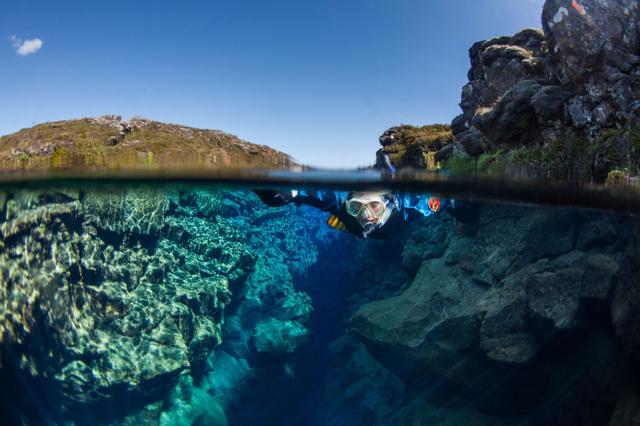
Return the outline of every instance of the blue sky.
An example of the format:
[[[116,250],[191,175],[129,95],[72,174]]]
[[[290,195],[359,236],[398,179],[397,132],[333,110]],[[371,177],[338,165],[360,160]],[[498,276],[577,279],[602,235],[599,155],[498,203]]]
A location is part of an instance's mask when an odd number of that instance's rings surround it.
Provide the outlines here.
[[[226,131],[251,142],[265,144],[288,153],[302,163],[327,167],[353,167],[373,162],[379,135],[388,127],[402,123],[419,125],[449,121],[460,112],[458,104],[469,66],[468,49],[473,42],[501,35],[509,35],[525,27],[539,27],[543,0],[327,0],[319,1],[283,0],[171,1],[7,0],[0,3],[0,134],[7,134],[42,122],[115,113],[127,118],[136,115],[161,121]]]

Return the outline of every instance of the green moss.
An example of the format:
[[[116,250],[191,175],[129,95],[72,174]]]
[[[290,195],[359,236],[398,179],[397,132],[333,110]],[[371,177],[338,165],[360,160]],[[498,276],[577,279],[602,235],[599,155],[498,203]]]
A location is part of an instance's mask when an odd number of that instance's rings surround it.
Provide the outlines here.
[[[636,175],[640,174],[640,127],[632,127],[628,129],[610,129],[604,132],[597,142],[599,142],[598,153],[606,156],[607,161],[611,164],[612,168],[619,169],[631,174]]]
[[[20,162],[25,162],[29,160],[30,158],[31,157],[27,154],[23,152],[21,152],[17,154],[16,159]]]
[[[594,142],[589,142],[586,135],[570,133],[565,137],[559,138],[542,147],[523,147],[506,152],[502,150],[482,154],[477,159],[461,157],[452,157],[445,166],[453,173],[491,175],[525,175],[531,177],[587,182],[601,179],[610,170],[618,170],[631,175],[640,175],[640,126],[627,129],[606,129]],[[595,158],[598,158],[598,170],[594,169]]]
[[[455,175],[463,175],[461,176],[472,174],[476,171],[476,158],[469,156],[457,155],[453,155],[447,160],[444,168],[452,174]]]
[[[490,175],[499,174],[503,172],[503,164],[502,160],[504,157],[504,150],[499,149],[494,152],[490,153],[484,153],[479,156],[477,162],[475,170],[483,174]]]
[[[471,160],[466,159],[464,164],[459,158],[447,163],[447,167],[455,173],[454,169],[462,173],[474,173],[490,176],[526,176],[536,178],[550,178],[562,180],[591,180],[591,166],[593,162],[593,150],[585,138],[574,137],[555,140],[543,147],[523,147],[506,152],[500,149],[493,152],[481,154],[475,161],[475,167],[471,167]]]
[[[148,167],[152,167],[154,164],[154,157],[153,152],[149,151],[147,151],[146,154],[146,166]]]
[[[65,164],[67,158],[66,158],[68,154],[66,150],[62,147],[56,147],[51,157],[51,166],[55,168],[63,167]]]

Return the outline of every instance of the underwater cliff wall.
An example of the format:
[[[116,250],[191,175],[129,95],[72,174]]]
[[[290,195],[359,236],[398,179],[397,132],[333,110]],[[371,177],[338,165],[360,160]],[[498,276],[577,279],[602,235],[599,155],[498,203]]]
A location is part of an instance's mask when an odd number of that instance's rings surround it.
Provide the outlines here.
[[[533,424],[608,424],[617,403],[616,416],[629,415],[629,407],[620,408],[626,392],[636,392],[634,337],[620,325],[618,311],[632,311],[635,297],[629,294],[630,288],[636,289],[638,256],[634,235],[638,232],[637,221],[627,217],[572,210],[483,205],[477,207],[477,216],[470,222],[423,223],[408,239],[403,252],[403,267],[414,276],[408,288],[395,296],[360,306],[351,323],[353,332],[378,361],[402,380],[407,390],[400,418],[408,424],[438,424],[437,419],[455,416],[466,424],[509,424],[526,420]]]
[[[241,362],[256,354],[267,353],[285,357],[308,339],[307,322],[312,309],[309,296],[294,289],[292,275],[300,275],[318,258],[318,246],[332,241],[311,210],[292,215],[268,209],[252,194],[221,191],[132,190],[108,191],[53,190],[45,192],[16,191],[2,194],[0,210],[0,273],[2,382],[21,394],[30,396],[15,403],[3,392],[5,412],[42,421],[68,418],[89,419],[99,423],[131,413],[135,408],[165,397],[176,385],[184,387],[186,372],[206,370],[215,349],[225,340],[224,350]],[[161,412],[160,407],[153,407],[157,419]]]

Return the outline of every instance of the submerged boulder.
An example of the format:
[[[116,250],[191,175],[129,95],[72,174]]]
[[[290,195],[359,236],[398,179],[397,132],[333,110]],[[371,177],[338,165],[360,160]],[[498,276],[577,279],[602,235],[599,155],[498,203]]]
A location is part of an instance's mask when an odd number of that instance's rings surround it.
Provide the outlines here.
[[[452,275],[443,260],[427,260],[422,265],[411,287],[398,296],[365,305],[355,314],[352,325],[355,333],[363,338],[374,354],[380,354],[381,362],[407,382],[416,377],[416,373],[424,373],[424,366],[433,374],[455,374],[458,379],[465,377],[476,367],[474,360],[466,356],[466,351],[471,348],[480,327],[480,318],[472,303],[479,295],[478,287],[467,278],[460,275]],[[437,287],[428,285],[432,280],[438,283]]]

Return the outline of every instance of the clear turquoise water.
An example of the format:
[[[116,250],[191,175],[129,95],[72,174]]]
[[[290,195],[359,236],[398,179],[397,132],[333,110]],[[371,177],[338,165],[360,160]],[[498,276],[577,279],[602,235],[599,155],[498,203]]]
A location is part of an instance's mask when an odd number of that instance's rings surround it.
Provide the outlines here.
[[[633,191],[533,183],[451,179],[430,175],[388,176],[373,172],[313,172],[298,174],[272,172],[233,179],[190,175],[177,180],[141,177],[77,180],[69,178],[5,180],[0,189],[0,401],[3,424],[229,424],[233,425],[276,424],[408,424],[443,425],[470,424],[632,424],[635,402],[637,234],[638,199]],[[251,190],[261,188],[342,191],[369,189],[456,199],[456,208],[400,221],[388,239],[361,238],[327,226],[328,213],[306,206],[266,207]]]

